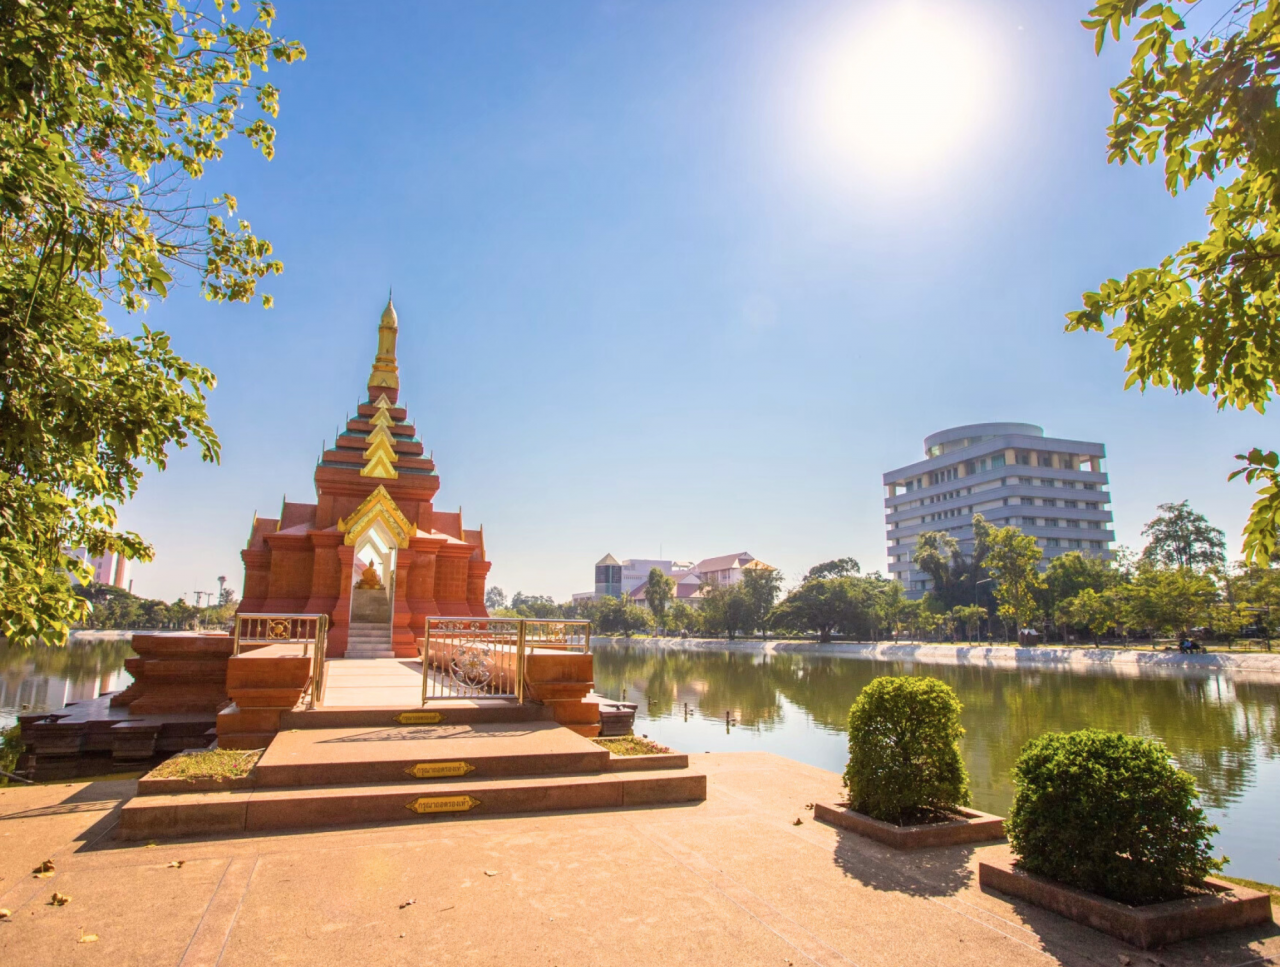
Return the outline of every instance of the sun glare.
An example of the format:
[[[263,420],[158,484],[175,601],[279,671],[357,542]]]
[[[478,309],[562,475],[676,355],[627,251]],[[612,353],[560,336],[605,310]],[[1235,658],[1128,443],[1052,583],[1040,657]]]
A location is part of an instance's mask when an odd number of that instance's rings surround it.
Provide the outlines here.
[[[848,176],[906,183],[915,175],[952,164],[980,137],[993,89],[992,56],[979,32],[954,13],[954,7],[930,3],[901,2],[883,6],[833,35],[812,58],[813,72],[806,96],[807,147],[817,165]]]

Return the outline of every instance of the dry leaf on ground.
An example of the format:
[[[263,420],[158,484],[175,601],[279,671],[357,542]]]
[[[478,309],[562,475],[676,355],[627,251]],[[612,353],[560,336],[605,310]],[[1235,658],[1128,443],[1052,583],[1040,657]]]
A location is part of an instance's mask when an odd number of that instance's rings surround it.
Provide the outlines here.
[[[81,929],[81,935],[77,943],[90,943],[97,942],[100,938],[95,934],[85,934]]]
[[[489,871],[484,871],[485,875],[490,877],[498,875],[498,871]]]
[[[11,915],[11,911],[6,908],[0,908],[0,920],[10,919]]]
[[[54,892],[49,902],[50,905],[59,906],[65,905],[66,903],[70,902],[71,897],[58,892]]]
[[[47,860],[31,871],[38,878],[46,878],[54,875],[55,866],[52,860]]]
[[[797,817],[794,821],[792,825],[798,826],[803,824],[803,820]]]
[[[416,899],[410,899],[398,905],[400,909],[404,909],[411,905],[416,904]]]
[[[167,868],[180,868],[184,866],[185,860],[176,860],[167,864]]]

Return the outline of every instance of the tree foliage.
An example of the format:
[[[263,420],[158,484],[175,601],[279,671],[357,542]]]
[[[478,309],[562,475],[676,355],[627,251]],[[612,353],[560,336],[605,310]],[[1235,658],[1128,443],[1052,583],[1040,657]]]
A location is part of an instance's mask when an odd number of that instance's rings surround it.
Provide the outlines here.
[[[663,572],[660,568],[652,567],[647,577],[646,592],[646,601],[659,627],[665,627],[665,619],[668,606],[674,594],[675,586],[674,580]]]
[[[192,193],[207,164],[222,157],[224,141],[239,137],[270,159],[279,91],[260,77],[272,61],[290,63],[305,56],[301,46],[272,34],[273,7],[261,2],[250,19],[216,1],[209,13],[193,0],[67,0],[55,4],[11,0],[0,5],[0,406],[0,633],[12,641],[63,641],[71,621],[83,618],[89,605],[54,577],[66,571],[88,581],[87,568],[65,552],[72,547],[148,560],[152,551],[139,535],[116,532],[117,506],[136,492],[144,463],[163,469],[171,446],[196,445],[206,460],[218,459],[218,441],[207,420],[204,392],[214,385],[213,373],[176,355],[166,334],[145,327],[132,338],[114,333],[102,312],[108,300],[128,311],[145,310],[149,298],[164,298],[176,275],[193,274],[211,300],[249,301],[264,276],[282,271],[268,244],[235,216],[236,199],[228,194],[202,200]]]
[[[1173,195],[1202,180],[1231,179],[1216,189],[1206,210],[1210,227],[1205,238],[1188,242],[1156,266],[1133,270],[1122,280],[1111,279],[1083,296],[1083,309],[1068,314],[1068,330],[1106,331],[1108,320],[1117,322],[1105,335],[1127,354],[1127,385],[1166,387],[1180,393],[1199,391],[1225,407],[1265,409],[1280,373],[1280,107],[1277,103],[1277,78],[1280,73],[1280,0],[1239,0],[1197,37],[1190,35],[1183,15],[1199,5],[1195,0],[1097,0],[1083,26],[1093,31],[1100,52],[1109,34],[1118,42],[1123,28],[1138,22],[1129,75],[1111,92],[1116,111],[1109,130],[1109,161],[1150,165],[1163,158],[1166,189]],[[1230,476],[1264,484],[1243,535],[1245,560],[1266,562],[1274,552],[1280,509],[1280,456],[1257,448],[1238,456],[1245,464]]]
[[[806,574],[804,580],[821,579],[836,577],[848,577],[860,573],[860,566],[858,561],[851,557],[847,557],[829,561],[813,566]]]
[[[1211,525],[1205,517],[1189,507],[1189,502],[1185,500],[1179,503],[1166,503],[1158,505],[1158,515],[1144,526],[1142,533],[1149,541],[1142,554],[1143,559],[1172,568],[1187,568],[1202,569],[1225,564],[1225,536],[1223,531]]]
[[[980,532],[988,550],[985,559],[985,566],[995,583],[994,593],[998,604],[998,614],[1003,618],[1014,622],[1020,627],[1030,624],[1038,613],[1037,596],[1045,587],[1044,579],[1037,567],[1043,555],[1033,536],[1024,534],[1016,527],[990,527],[980,515],[974,515],[975,535]]]

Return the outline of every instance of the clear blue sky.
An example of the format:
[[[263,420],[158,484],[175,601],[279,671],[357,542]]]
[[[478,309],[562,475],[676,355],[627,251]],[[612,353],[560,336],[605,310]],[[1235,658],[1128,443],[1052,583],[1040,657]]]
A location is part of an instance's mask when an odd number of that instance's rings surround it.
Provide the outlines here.
[[[1169,199],[1157,170],[1106,165],[1107,90],[1124,74],[1128,47],[1097,56],[1078,20],[1088,4],[1053,0],[911,3],[612,0],[550,4],[457,2],[350,3],[278,0],[280,31],[306,44],[308,60],[270,75],[283,90],[277,157],[270,164],[238,148],[204,182],[210,192],[230,189],[285,263],[273,310],[208,305],[188,286],[149,313],[183,352],[219,374],[210,409],[224,449],[216,468],[182,452],[162,475],[151,471],[121,521],[156,544],[156,562],[135,567],[135,592],[170,599],[228,576],[239,593],[242,549],[254,512],[275,517],[282,498],[313,499],[312,471],[321,448],[363,394],[387,287],[393,284],[400,321],[401,394],[441,472],[440,509],[463,507],[467,526],[485,525],[492,584],[562,598],[589,587],[600,556],[693,558],[746,550],[796,578],[817,561],[853,554],[867,571],[886,567],[880,473],[920,458],[922,437],[943,427],[990,420],[1038,422],[1050,435],[1106,442],[1119,540],[1134,546],[1158,502],[1188,499],[1237,543],[1252,493],[1226,480],[1235,452],[1270,441],[1257,414],[1218,413],[1206,398],[1123,390],[1122,359],[1102,337],[1063,334],[1063,315],[1104,278],[1152,263],[1204,229],[1204,191]]]

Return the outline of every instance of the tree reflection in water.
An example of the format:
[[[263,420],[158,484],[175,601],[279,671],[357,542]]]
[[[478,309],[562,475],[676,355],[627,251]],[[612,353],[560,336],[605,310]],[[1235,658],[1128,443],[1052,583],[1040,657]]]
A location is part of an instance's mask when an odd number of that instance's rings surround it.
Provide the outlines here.
[[[1150,670],[1131,677],[1110,671],[1085,674],[1035,669],[1004,670],[789,654],[767,656],[747,652],[667,651],[640,646],[596,643],[595,684],[600,693],[617,699],[625,687],[629,699],[641,703],[641,721],[683,716],[684,703],[702,719],[723,721],[727,712],[749,733],[768,733],[796,723],[787,723],[788,705],[805,714],[808,729],[828,747],[843,732],[851,702],[871,679],[884,674],[928,674],[950,683],[963,701],[964,752],[977,807],[999,811],[1007,808],[1013,793],[1009,772],[1019,750],[1028,739],[1044,732],[1094,727],[1153,737],[1164,742],[1181,766],[1196,776],[1206,805],[1223,810],[1254,786],[1260,762],[1280,758],[1279,686],[1239,683],[1220,675],[1175,676]],[[743,741],[741,748],[764,748],[840,771],[844,761],[822,761],[834,755],[796,755],[793,747],[771,747],[766,734],[763,741]],[[677,731],[664,731],[665,739],[679,744]]]

